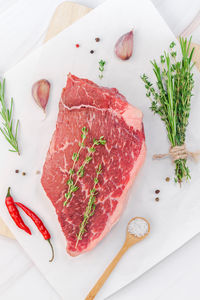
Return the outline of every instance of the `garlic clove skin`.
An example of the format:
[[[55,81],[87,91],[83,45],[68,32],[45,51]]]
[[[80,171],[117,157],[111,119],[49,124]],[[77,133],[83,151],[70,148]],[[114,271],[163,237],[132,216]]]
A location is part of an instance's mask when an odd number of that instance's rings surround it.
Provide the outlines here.
[[[45,109],[48,102],[50,89],[50,85],[49,81],[45,79],[38,80],[40,81],[35,82],[32,88],[32,95],[35,101],[38,105],[39,107],[43,109],[44,113],[45,111]]]
[[[121,36],[118,40],[115,45],[115,53],[117,56],[118,57],[123,60],[127,60],[132,56],[133,50],[133,30],[131,30],[131,31]]]

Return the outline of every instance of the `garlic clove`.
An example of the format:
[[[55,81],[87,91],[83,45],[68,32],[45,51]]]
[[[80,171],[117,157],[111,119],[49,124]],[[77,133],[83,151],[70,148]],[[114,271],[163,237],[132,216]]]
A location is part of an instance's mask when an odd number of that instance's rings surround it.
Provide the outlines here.
[[[127,60],[132,56],[133,50],[133,30],[131,30],[131,31],[121,36],[118,40],[115,45],[115,53],[119,58],[123,60]]]
[[[34,85],[32,87],[32,95],[35,101],[38,105],[38,106],[42,108],[45,113],[45,109],[48,102],[50,89],[50,83],[46,79],[42,79],[34,83]]]

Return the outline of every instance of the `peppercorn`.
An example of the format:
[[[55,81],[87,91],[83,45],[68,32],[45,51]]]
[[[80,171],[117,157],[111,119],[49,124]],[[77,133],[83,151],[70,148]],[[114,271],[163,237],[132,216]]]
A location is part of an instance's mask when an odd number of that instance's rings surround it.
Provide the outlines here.
[[[100,40],[99,36],[98,38],[97,36],[95,39],[96,42],[99,42]]]
[[[155,200],[156,201],[158,202],[159,201],[159,197],[156,197]]]
[[[24,172],[21,174],[24,176],[27,174]]]
[[[81,46],[78,44],[76,44],[76,48],[79,48]]]
[[[168,178],[167,176],[165,180],[167,181],[165,182],[167,182],[171,181],[170,180],[169,176]]]
[[[40,174],[40,171],[38,170],[37,169],[36,174]]]
[[[16,171],[15,169],[15,173],[19,173],[19,172],[18,168]]]
[[[157,189],[156,191],[155,189],[155,193],[158,194],[160,193],[160,190]]]
[[[90,53],[93,54],[94,52],[94,50],[91,50]]]

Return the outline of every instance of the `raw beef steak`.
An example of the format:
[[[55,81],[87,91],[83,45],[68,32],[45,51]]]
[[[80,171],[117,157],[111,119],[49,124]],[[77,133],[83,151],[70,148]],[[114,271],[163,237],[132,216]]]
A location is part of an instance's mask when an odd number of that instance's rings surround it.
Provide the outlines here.
[[[41,180],[44,190],[54,206],[61,226],[67,241],[67,251],[71,256],[75,256],[90,250],[95,247],[110,230],[118,220],[126,203],[127,193],[132,184],[134,179],[144,160],[146,151],[141,111],[131,105],[126,101],[125,97],[116,90],[118,89],[101,87],[86,79],[81,79],[69,74],[66,87],[63,90],[59,106],[59,111],[56,128],[52,138],[43,169],[42,179]],[[81,130],[84,126],[88,129],[88,134],[85,141],[86,147],[81,151],[80,156],[75,168],[77,172],[86,156],[87,147],[91,147],[94,138],[98,139],[103,135],[106,141],[106,145],[102,145],[96,146],[96,151],[93,155],[92,161],[86,165],[84,176],[79,180],[77,184],[79,188],[74,194],[67,206],[63,206],[68,186],[67,181],[69,178],[69,171],[73,164],[72,157],[73,153],[78,151],[81,138]],[[83,220],[83,216],[88,203],[90,190],[93,186],[97,166],[102,163],[102,172],[99,176],[99,181],[97,185],[96,206],[93,216],[90,217],[86,227],[86,231],[76,247],[77,235],[79,232],[79,226]],[[74,181],[77,175],[73,175]]]

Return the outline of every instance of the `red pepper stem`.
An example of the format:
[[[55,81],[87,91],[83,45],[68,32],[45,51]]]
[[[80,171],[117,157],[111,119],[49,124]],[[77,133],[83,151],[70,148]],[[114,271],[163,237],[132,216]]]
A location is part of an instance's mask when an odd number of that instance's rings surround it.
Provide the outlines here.
[[[9,186],[7,193],[6,198],[11,197],[10,190],[11,188]]]
[[[48,261],[51,262],[54,260],[54,249],[50,240],[51,239],[47,239],[47,240],[50,245],[52,252],[52,256],[50,260]]]

